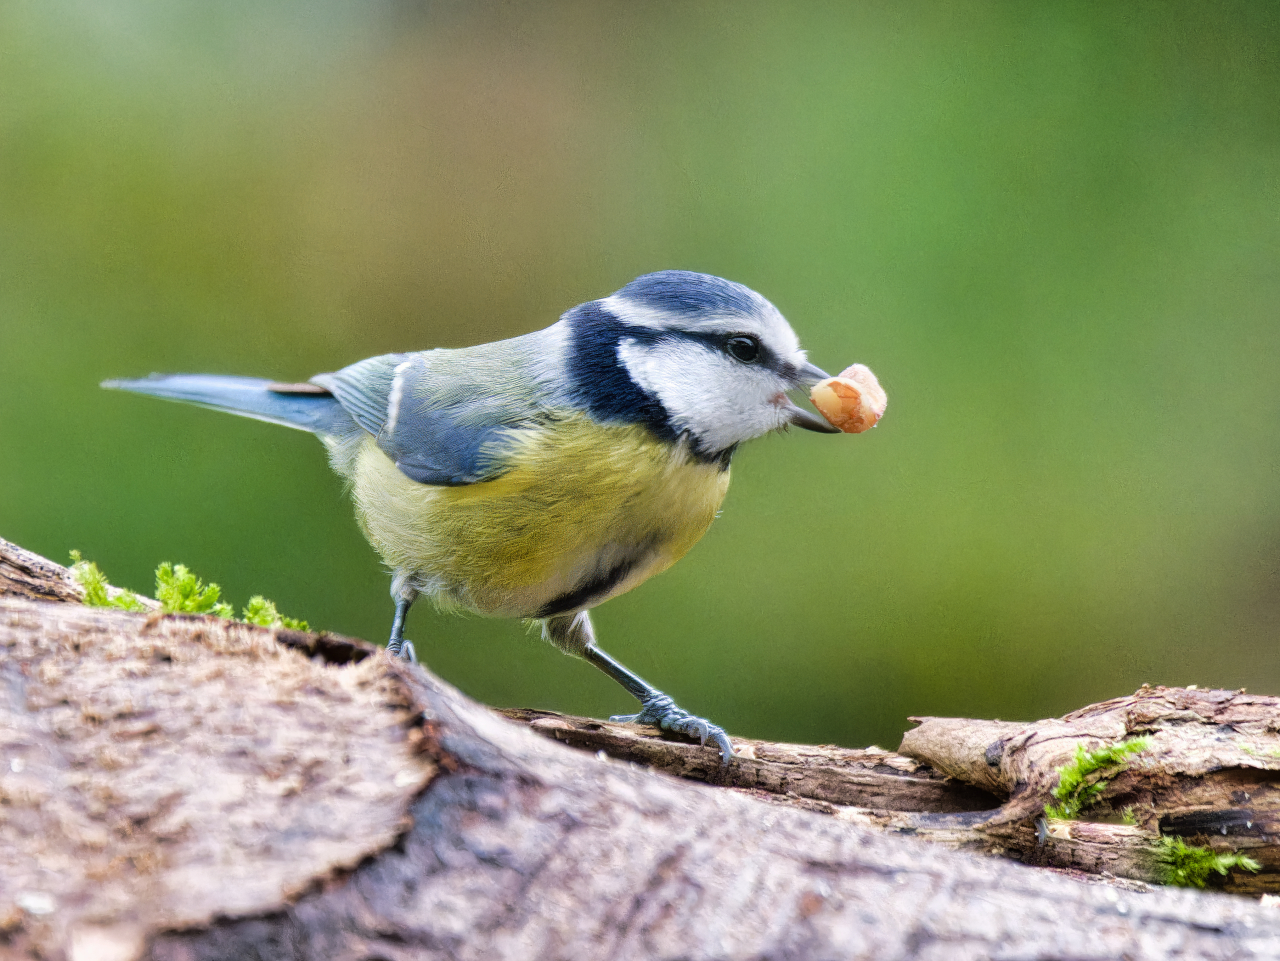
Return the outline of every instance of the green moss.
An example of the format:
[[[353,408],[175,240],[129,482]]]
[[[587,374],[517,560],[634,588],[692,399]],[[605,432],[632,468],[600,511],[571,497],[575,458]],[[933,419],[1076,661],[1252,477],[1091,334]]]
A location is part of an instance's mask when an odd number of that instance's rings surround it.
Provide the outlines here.
[[[213,583],[206,585],[183,564],[161,563],[156,572],[156,597],[165,613],[183,613],[206,614],[227,618],[234,617],[234,608],[221,600],[221,588]],[[79,551],[71,551],[71,575],[85,590],[84,603],[89,606],[108,607],[129,611],[145,611],[149,609],[133,592],[121,591],[111,598],[107,578],[94,562],[84,561]],[[242,619],[248,623],[266,627],[284,627],[296,630],[309,631],[307,621],[281,616],[273,602],[255,594],[244,609]]]
[[[1216,852],[1207,847],[1188,845],[1181,838],[1167,836],[1160,838],[1160,849],[1157,856],[1164,871],[1164,883],[1174,886],[1204,888],[1212,871],[1225,876],[1233,867],[1257,873],[1262,865],[1253,859],[1237,852],[1224,853]]]
[[[110,604],[107,592],[107,580],[95,563],[84,561],[79,550],[71,550],[70,556],[73,563],[70,569],[72,578],[84,589],[85,595],[83,601],[86,606],[104,607]]]
[[[81,586],[85,592],[83,603],[89,606],[106,607],[135,612],[147,610],[145,606],[133,592],[123,590],[113,598],[109,596],[107,579],[95,563],[84,561],[78,549],[69,552],[72,560],[71,575]]]
[[[257,594],[251,598],[242,613],[242,620],[248,623],[266,627],[273,627],[282,626],[291,629],[305,631],[310,630],[307,621],[281,616],[274,603]]]
[[[1059,777],[1058,783],[1051,793],[1059,803],[1044,806],[1047,817],[1063,820],[1076,819],[1082,810],[1096,801],[1112,778],[1127,766],[1129,755],[1145,750],[1151,743],[1149,736],[1130,739],[1092,751],[1086,751],[1082,744],[1077,744],[1075,759],[1055,770]]]
[[[130,591],[126,590],[122,590],[119,594],[109,602],[113,608],[133,612],[143,612],[148,610],[148,608],[137,595]]]
[[[156,570],[156,597],[165,613],[182,613],[211,614],[218,617],[231,618],[235,612],[229,603],[220,602],[221,589],[215,582],[206,585],[184,565],[164,562]]]

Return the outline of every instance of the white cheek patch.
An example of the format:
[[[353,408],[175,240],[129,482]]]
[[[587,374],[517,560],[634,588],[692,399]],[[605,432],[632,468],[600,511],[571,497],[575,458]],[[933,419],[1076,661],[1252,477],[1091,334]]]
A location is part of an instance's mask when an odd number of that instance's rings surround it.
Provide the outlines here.
[[[790,420],[779,400],[786,386],[771,370],[742,364],[718,352],[688,341],[670,340],[649,347],[630,339],[619,342],[618,357],[633,380],[645,391],[657,397],[678,431],[689,431],[707,450],[718,451],[762,435],[785,425]]]

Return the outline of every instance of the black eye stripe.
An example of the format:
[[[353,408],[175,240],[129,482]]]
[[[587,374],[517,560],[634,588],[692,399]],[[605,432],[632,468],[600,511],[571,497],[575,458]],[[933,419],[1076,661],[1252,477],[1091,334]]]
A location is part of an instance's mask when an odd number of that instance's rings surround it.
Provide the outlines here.
[[[705,334],[701,333],[663,331],[663,339],[681,339],[700,343],[720,354],[738,362],[779,372],[785,363],[770,347],[763,343],[757,335],[746,333]],[[757,350],[753,361],[745,361],[735,356],[729,349],[730,342],[739,338],[747,339],[752,342]]]
[[[744,333],[707,333],[667,329],[653,329],[619,323],[617,341],[628,339],[647,346],[654,346],[666,342],[686,342],[699,344],[716,353],[742,363],[728,353],[727,342],[734,337],[744,337],[752,339],[757,344],[758,354],[750,366],[768,369],[783,376],[783,367],[794,368],[789,365],[756,335]]]

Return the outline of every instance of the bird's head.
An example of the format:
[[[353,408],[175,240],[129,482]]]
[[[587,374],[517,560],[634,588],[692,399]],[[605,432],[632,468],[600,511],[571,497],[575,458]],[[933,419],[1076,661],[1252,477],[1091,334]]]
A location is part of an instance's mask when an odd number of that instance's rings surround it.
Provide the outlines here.
[[[575,390],[595,415],[603,419],[644,422],[664,437],[688,436],[699,455],[721,457],[742,442],[792,424],[819,432],[836,432],[827,422],[793,404],[786,392],[824,380],[828,375],[809,362],[789,324],[770,302],[745,286],[707,274],[670,270],[641,276],[609,297],[579,306],[564,316],[569,328],[569,371]]]

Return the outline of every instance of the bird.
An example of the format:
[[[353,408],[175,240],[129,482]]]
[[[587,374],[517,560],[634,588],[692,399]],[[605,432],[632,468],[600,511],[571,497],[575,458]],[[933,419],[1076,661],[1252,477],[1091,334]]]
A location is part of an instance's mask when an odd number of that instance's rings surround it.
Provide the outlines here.
[[[786,396],[829,377],[809,360],[792,328],[773,303],[743,284],[693,271],[665,270],[638,277],[609,296],[573,307],[547,328],[493,343],[376,356],[299,383],[214,374],[156,374],[140,379],[103,381],[102,386],[210,408],[311,432],[326,446],[331,466],[349,487],[359,526],[390,572],[394,609],[387,653],[416,662],[415,646],[403,636],[406,616],[415,599],[426,596],[439,608],[536,622],[545,640],[604,671],[639,701],[639,712],[610,720],[645,724],[714,744],[726,766],[735,753],[724,729],[689,712],[606,653],[597,642],[590,611],[672,566],[707,532],[728,490],[732,456],[743,442],[792,426],[826,434],[840,431]]]

